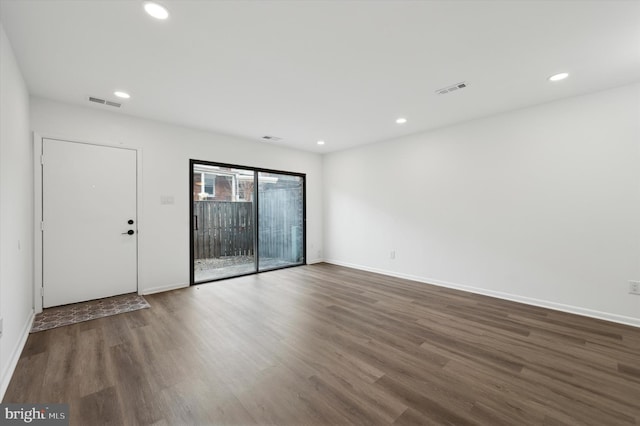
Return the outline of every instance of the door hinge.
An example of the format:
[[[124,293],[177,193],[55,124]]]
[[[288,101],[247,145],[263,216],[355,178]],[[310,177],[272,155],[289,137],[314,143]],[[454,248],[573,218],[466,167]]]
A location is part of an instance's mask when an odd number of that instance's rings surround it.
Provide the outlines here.
[[[44,223],[45,222],[41,221],[41,231],[44,231]]]
[[[40,156],[41,164],[42,165],[44,165],[44,155],[42,155]]]
[[[44,287],[41,287],[41,297],[44,297]]]

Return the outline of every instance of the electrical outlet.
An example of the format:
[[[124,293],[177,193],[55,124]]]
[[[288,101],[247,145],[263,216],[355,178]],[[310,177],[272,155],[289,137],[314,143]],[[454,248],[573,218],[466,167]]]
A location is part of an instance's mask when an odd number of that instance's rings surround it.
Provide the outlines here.
[[[394,259],[396,258],[396,254],[395,250],[392,250],[390,253],[390,259]]]
[[[632,294],[640,295],[640,281],[631,281],[630,279],[629,284],[629,293]]]

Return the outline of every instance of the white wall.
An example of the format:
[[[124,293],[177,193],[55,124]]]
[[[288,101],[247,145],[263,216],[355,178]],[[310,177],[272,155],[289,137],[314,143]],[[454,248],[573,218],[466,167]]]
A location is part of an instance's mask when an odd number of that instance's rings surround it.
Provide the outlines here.
[[[95,107],[80,107],[37,98],[31,98],[31,128],[42,137],[55,137],[75,141],[114,145],[141,149],[142,157],[141,183],[142,203],[139,207],[139,291],[146,293],[187,285],[189,281],[189,159],[196,159],[303,173],[307,174],[307,262],[311,263],[318,260],[322,246],[322,159],[320,155],[282,148],[256,141],[251,141],[133,117]],[[175,205],[161,205],[160,200],[165,195],[174,196]]]
[[[628,280],[640,280],[640,85],[633,85],[593,94],[567,99],[326,156],[324,160],[325,258],[330,262],[346,265],[623,322],[640,326],[640,296],[628,295]],[[396,260],[390,260],[390,250],[396,250]]]
[[[29,99],[27,89],[4,29],[0,24],[0,316],[4,321],[3,334],[0,340],[0,401],[3,396],[24,344],[29,329],[31,325],[33,300],[32,290],[33,276],[33,185],[32,146],[29,125]]]

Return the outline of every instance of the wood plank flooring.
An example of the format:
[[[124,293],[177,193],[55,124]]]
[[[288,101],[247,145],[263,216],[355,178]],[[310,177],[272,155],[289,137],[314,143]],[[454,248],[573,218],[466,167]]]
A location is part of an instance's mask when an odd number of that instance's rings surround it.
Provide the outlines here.
[[[352,425],[640,425],[640,329],[326,264],[282,270],[147,296],[152,308],[87,322],[30,335],[3,402],[70,403],[71,425]]]

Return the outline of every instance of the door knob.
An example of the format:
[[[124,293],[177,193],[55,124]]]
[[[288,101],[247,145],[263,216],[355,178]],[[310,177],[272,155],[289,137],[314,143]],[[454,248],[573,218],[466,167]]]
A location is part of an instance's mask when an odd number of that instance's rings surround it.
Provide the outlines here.
[[[130,219],[127,223],[131,225],[132,224],[134,223],[134,220]]]
[[[133,230],[129,230],[126,232],[121,234],[124,235],[132,235],[136,232]]]

